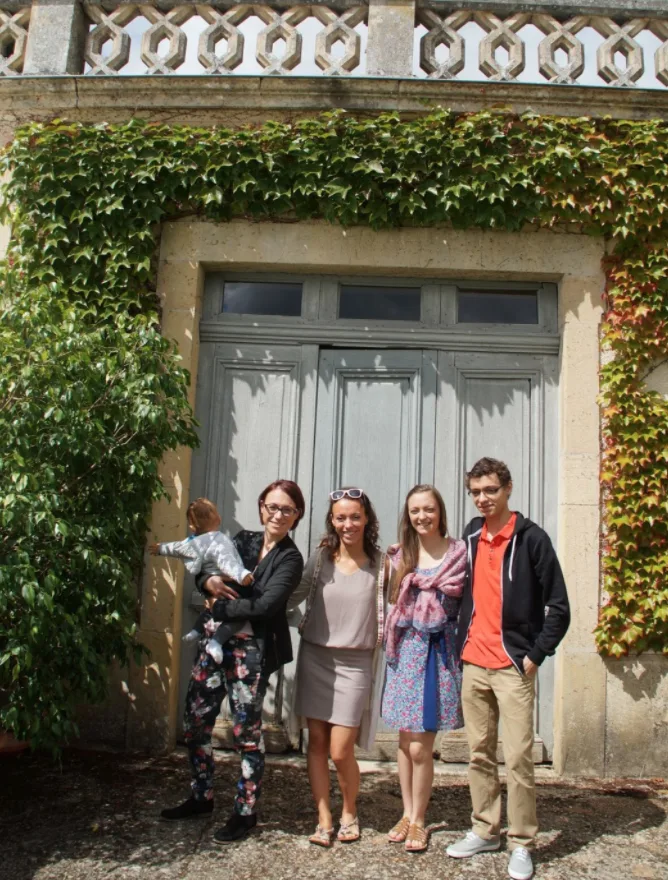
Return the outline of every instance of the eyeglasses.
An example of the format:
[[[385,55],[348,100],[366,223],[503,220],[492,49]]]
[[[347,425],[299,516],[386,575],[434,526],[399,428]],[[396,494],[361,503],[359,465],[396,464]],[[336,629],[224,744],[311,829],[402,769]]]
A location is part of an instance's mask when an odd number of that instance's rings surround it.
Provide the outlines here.
[[[481,489],[468,490],[468,494],[475,500],[479,498],[481,494],[488,498],[495,498],[503,487],[501,486],[492,486],[488,487],[485,487]]]
[[[265,511],[271,516],[275,516],[280,513],[284,517],[290,517],[295,515],[299,512],[296,508],[289,506],[282,506],[270,503],[269,505],[264,502],[260,502]]]
[[[362,498],[364,494],[363,490],[356,488],[348,488],[344,489],[338,489],[329,493],[330,500],[336,502],[347,496],[352,499],[357,500]]]

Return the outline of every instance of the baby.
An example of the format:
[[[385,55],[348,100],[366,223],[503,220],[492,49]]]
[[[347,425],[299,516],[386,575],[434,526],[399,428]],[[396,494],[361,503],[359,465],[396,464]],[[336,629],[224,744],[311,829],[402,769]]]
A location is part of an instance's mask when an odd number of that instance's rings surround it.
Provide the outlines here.
[[[187,515],[189,526],[194,534],[182,541],[150,544],[149,551],[152,555],[160,555],[183,560],[187,570],[192,574],[217,575],[247,587],[253,583],[253,574],[244,567],[241,559],[229,537],[219,531],[221,518],[215,505],[206,498],[198,498],[188,506]],[[206,647],[207,653],[219,664],[223,659],[223,644],[246,625],[244,622],[221,624],[212,635]],[[207,625],[212,619],[211,610],[206,610],[200,614],[193,629],[182,638],[187,642],[195,641],[207,633]]]

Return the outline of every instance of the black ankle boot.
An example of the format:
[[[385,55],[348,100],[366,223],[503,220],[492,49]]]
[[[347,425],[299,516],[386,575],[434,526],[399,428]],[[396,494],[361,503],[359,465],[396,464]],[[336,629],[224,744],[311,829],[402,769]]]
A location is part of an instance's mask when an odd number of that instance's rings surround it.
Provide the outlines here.
[[[221,844],[225,844],[240,840],[247,836],[257,823],[257,818],[256,814],[248,815],[242,815],[233,813],[225,825],[214,833],[214,842]]]
[[[196,800],[192,795],[183,803],[175,807],[162,810],[161,815],[161,819],[172,820],[177,820],[189,818],[202,817],[210,816],[213,812],[214,804],[213,800]]]

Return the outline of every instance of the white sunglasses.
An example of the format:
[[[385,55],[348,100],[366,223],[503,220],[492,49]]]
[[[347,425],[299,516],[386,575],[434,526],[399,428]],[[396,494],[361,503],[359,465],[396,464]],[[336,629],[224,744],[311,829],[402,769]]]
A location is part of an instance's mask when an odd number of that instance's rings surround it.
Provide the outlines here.
[[[338,489],[329,493],[330,500],[336,502],[347,496],[352,499],[357,500],[361,499],[364,494],[363,490],[356,488],[347,488],[343,489]]]

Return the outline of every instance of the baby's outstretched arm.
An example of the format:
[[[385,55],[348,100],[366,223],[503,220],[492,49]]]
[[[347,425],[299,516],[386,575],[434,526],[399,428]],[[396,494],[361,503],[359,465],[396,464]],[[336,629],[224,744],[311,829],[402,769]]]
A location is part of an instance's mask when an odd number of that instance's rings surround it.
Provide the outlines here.
[[[149,545],[149,552],[153,555],[158,555],[176,558],[184,560],[190,560],[197,559],[199,555],[196,545],[191,538],[179,541],[171,542],[166,542]]]

